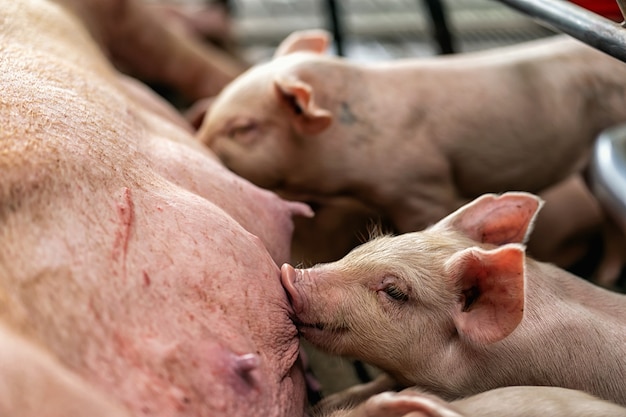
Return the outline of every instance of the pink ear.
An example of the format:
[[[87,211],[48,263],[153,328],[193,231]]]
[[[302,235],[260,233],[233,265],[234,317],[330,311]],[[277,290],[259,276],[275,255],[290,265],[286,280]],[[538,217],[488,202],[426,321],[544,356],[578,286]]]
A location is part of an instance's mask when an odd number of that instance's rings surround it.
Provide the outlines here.
[[[489,250],[479,248],[469,248],[459,252],[447,262],[446,266],[448,279],[460,289],[460,296],[453,319],[459,333],[465,338],[477,344],[487,344],[496,342],[505,338],[516,328],[523,318],[524,304],[524,248],[518,244],[509,244]]]
[[[292,33],[284,39],[278,47],[274,54],[274,58],[296,52],[301,51],[305,51],[317,53],[323,53],[328,47],[330,39],[329,33],[323,30],[319,30],[311,30],[297,31]]]
[[[461,417],[449,404],[438,398],[431,395],[420,393],[411,389],[407,389],[399,392],[385,392],[371,397],[362,405],[357,410],[364,415],[373,416],[399,416],[424,417]]]
[[[313,98],[313,90],[311,85],[295,77],[283,77],[277,76],[274,81],[275,89],[279,102],[288,110],[292,118],[294,126],[299,133],[313,135],[320,133],[328,127],[332,121],[332,114],[327,110],[317,106]]]
[[[499,196],[494,194],[486,194],[467,204],[440,221],[432,228],[448,228],[459,231],[477,242],[501,245],[508,243],[525,243],[532,229],[535,218],[543,203],[539,197],[529,193],[521,192],[508,192]]]

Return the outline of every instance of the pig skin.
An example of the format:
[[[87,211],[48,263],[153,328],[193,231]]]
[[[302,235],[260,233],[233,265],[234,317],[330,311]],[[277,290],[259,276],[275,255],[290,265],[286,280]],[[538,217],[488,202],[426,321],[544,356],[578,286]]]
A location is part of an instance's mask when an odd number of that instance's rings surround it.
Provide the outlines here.
[[[360,406],[353,409],[344,409],[325,415],[329,417],[365,417],[370,416],[403,417],[534,417],[542,416],[549,417],[626,417],[626,409],[615,404],[600,399],[580,391],[554,387],[515,386],[495,389],[470,397],[448,403],[435,396],[409,389],[397,393],[387,392],[374,396]]]
[[[626,378],[626,296],[605,290],[550,264],[538,262],[525,256],[523,247],[542,202],[538,197],[525,193],[506,193],[501,196],[485,195],[458,210],[424,231],[376,238],[356,248],[339,261],[315,266],[309,269],[295,269],[286,263],[282,268],[282,281],[291,298],[301,334],[310,342],[326,352],[357,358],[379,367],[405,386],[415,385],[450,400],[509,385],[549,385],[581,390],[622,405],[626,404],[626,390],[623,383]]]
[[[304,380],[299,359],[299,342],[296,328],[290,319],[291,308],[280,282],[278,263],[288,260],[293,215],[311,215],[309,208],[299,203],[289,203],[231,173],[208,151],[196,143],[181,117],[146,89],[116,72],[78,19],[62,6],[45,0],[1,0],[0,13],[0,233],[0,321],[27,342],[38,346],[69,372],[134,415],[167,416],[302,416],[305,404]],[[2,415],[24,415],[9,402],[0,404]],[[32,415],[44,415],[41,408]]]
[[[600,131],[626,119],[626,66],[621,62],[569,37],[556,37],[493,50],[451,56],[364,63],[320,54],[327,48],[328,35],[321,31],[295,32],[280,45],[273,60],[251,68],[221,90],[196,137],[215,151],[230,169],[264,188],[323,197],[353,196],[388,217],[399,232],[420,231],[472,199],[486,192],[523,191],[537,193],[586,167],[593,142]]]
[[[130,417],[129,413],[102,393],[89,386],[85,381],[66,369],[47,352],[0,323],[0,413],[4,416],[18,415],[22,417],[34,417],[43,415],[42,408],[45,403],[45,417],[81,417],[86,415],[96,417]]]

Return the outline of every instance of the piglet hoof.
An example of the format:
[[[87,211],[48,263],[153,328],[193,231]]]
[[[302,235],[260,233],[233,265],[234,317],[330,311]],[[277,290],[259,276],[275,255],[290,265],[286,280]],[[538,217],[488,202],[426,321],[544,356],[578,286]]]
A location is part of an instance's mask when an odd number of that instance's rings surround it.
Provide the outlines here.
[[[349,413],[344,417],[463,417],[448,404],[436,397],[422,393],[418,391],[409,389],[398,392],[385,392],[372,397]]]

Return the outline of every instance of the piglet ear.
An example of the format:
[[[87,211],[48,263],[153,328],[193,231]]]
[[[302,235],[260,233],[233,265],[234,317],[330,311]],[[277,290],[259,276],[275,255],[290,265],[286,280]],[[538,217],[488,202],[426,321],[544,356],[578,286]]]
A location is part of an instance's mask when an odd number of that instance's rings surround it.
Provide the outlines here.
[[[313,96],[313,89],[311,85],[293,76],[277,76],[274,80],[275,91],[279,101],[284,108],[288,111],[294,126],[299,133],[313,135],[320,133],[328,127],[332,121],[332,115],[329,111],[318,106],[315,102]]]
[[[490,250],[474,247],[460,251],[446,263],[446,274],[452,285],[457,287],[461,293],[453,315],[453,320],[460,335],[465,339],[477,344],[488,344],[500,341],[506,337],[516,328],[523,318],[524,304],[524,248],[518,244],[509,244]]]
[[[477,242],[498,245],[509,243],[525,243],[529,236],[538,212],[543,204],[543,200],[533,194],[522,192],[509,192],[501,195],[486,194],[460,208],[437,223],[433,228],[446,228],[459,231]]]
[[[451,405],[440,399],[432,395],[421,393],[412,389],[406,389],[399,392],[384,392],[373,396],[352,411],[344,416],[349,417],[374,416],[397,416],[426,417],[462,417],[459,413],[454,410]]]
[[[327,31],[317,29],[313,30],[309,30],[297,31],[292,33],[284,39],[278,47],[274,54],[274,58],[296,52],[302,51],[318,53],[320,54],[326,51],[330,42],[330,35]]]

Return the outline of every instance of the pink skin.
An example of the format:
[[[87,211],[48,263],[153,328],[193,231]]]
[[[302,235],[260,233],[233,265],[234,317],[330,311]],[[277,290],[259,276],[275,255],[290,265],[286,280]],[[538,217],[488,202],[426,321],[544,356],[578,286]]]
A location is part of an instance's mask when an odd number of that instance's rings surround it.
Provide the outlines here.
[[[0,415],[40,416],[44,413],[48,417],[81,417],[85,416],[102,417],[132,417],[128,411],[61,365],[55,358],[43,349],[0,323],[0,367],[2,371],[0,381]],[[45,412],[41,407],[45,403]]]
[[[323,350],[364,360],[386,371],[401,384],[418,386],[449,400],[508,385],[551,385],[583,390],[617,403],[626,404],[626,392],[622,382],[626,377],[624,334],[626,327],[626,296],[604,290],[549,264],[540,263],[525,256],[523,244],[527,239],[542,201],[536,196],[525,193],[506,193],[501,196],[485,195],[464,206],[424,231],[376,238],[356,248],[339,261],[315,266],[309,269],[295,269],[288,264],[282,265],[282,282],[291,299],[297,325],[302,336]]]
[[[491,390],[471,397],[449,403],[429,394],[413,389],[409,389],[398,392],[386,392],[374,396],[356,408],[340,410],[329,414],[328,417],[482,417],[535,417],[539,416],[556,417],[622,417],[626,415],[626,409],[615,404],[599,399],[584,392],[556,387],[515,386]]]
[[[208,151],[194,141],[183,119],[151,92],[112,69],[79,20],[51,2],[1,0],[0,19],[12,34],[2,38],[0,137],[0,202],[0,322],[50,357],[62,370],[124,408],[130,415],[173,416],[303,416],[305,393],[297,330],[290,319],[293,312],[280,281],[278,264],[288,260],[293,215],[311,215],[310,208],[300,203],[289,203],[231,173]],[[3,409],[1,415],[41,416],[47,411],[45,398],[29,414],[20,408]],[[15,378],[28,378],[30,362],[24,361]],[[0,397],[14,395],[0,384]]]
[[[302,409],[303,381],[297,362],[299,347],[296,330],[288,320],[290,309],[278,280],[278,269],[258,239],[249,234],[219,209],[200,197],[159,181],[161,189],[109,191],[120,200],[108,202],[107,192],[89,199],[91,207],[101,207],[102,227],[89,227],[91,217],[87,211],[63,209],[62,203],[81,208],[81,196],[60,195],[48,208],[59,213],[48,215],[43,224],[33,230],[38,240],[30,243],[31,234],[22,237],[21,245],[13,244],[9,255],[20,259],[19,252],[38,253],[37,264],[12,262],[11,276],[18,278],[2,284],[7,292],[21,294],[16,301],[29,317],[25,326],[66,365],[86,380],[124,404],[134,414],[197,416],[202,415],[238,415],[260,409],[272,415],[291,415]],[[71,335],[63,330],[72,323]],[[24,230],[19,221],[15,232]],[[88,226],[90,235],[83,233]]]

